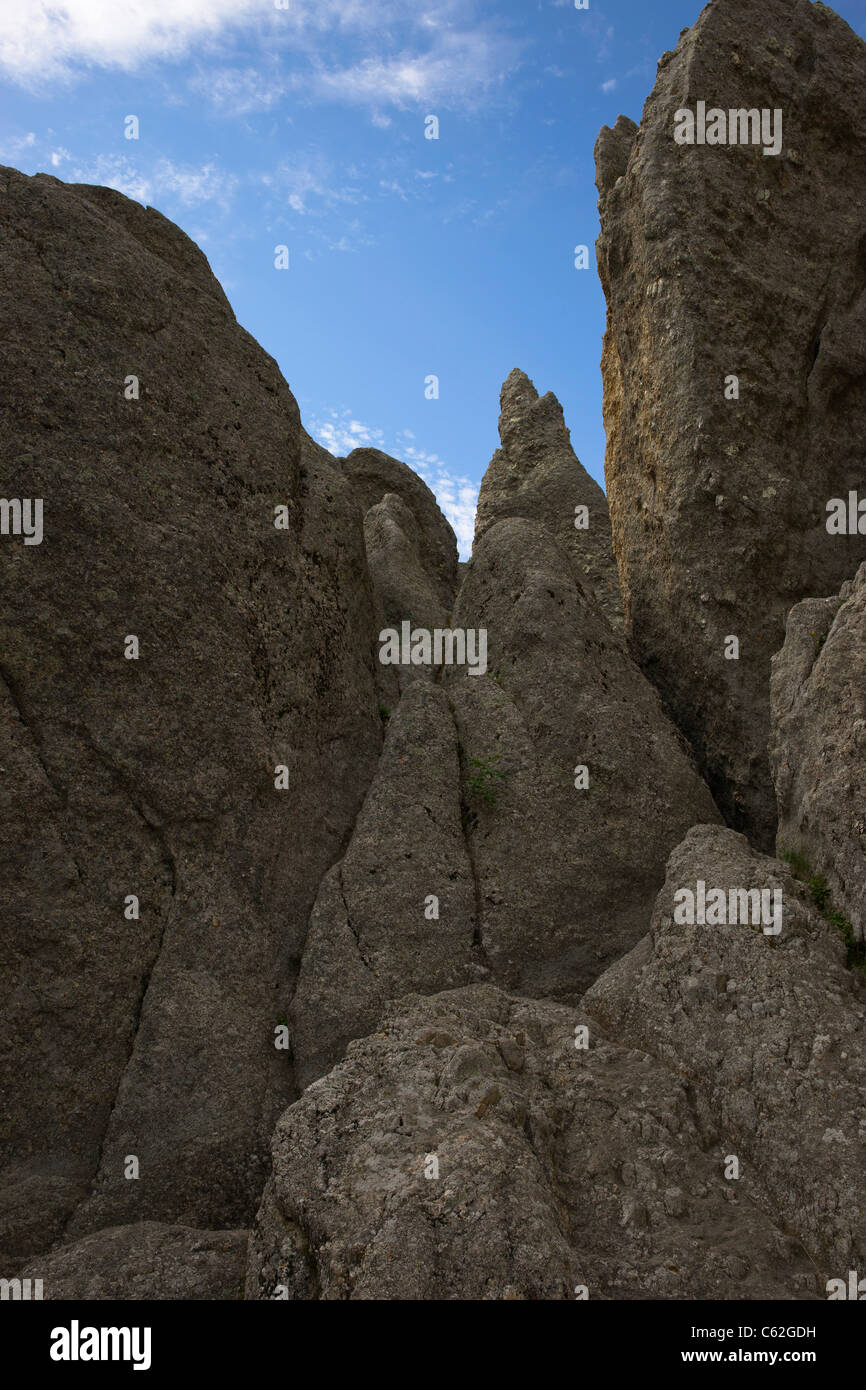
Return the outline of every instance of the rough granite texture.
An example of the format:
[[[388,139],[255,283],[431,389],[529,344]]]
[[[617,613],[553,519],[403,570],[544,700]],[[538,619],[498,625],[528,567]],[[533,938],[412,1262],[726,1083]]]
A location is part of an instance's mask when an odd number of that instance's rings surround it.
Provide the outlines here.
[[[827,535],[825,504],[863,486],[863,442],[866,435],[866,44],[825,5],[789,0],[715,0],[663,59],[639,129],[623,118],[601,133],[596,150],[601,226],[597,259],[608,307],[603,360],[607,490],[629,642],[690,742],[727,821],[770,852],[775,843],[776,809],[767,758],[770,657],[782,644],[786,612],[801,598],[834,594],[866,556],[866,536]],[[782,110],[782,153],[768,158],[755,145],[678,145],[673,137],[675,111],[708,107]],[[724,659],[725,637],[739,637],[739,660]],[[725,399],[726,377],[739,377],[739,400]]]
[[[382,666],[378,659],[380,634],[385,628],[400,632],[403,621],[431,632],[448,627],[450,605],[444,608],[439,584],[424,563],[424,540],[413,512],[397,494],[389,493],[365,514],[364,527],[367,561],[378,604],[379,625],[376,635],[376,659],[382,670],[383,681],[390,675],[396,682],[398,693],[417,680],[433,681],[437,669],[435,665],[416,666],[411,664]]]
[[[572,448],[561,405],[551,392],[540,398],[531,380],[521,371],[514,368],[501,389],[499,428],[501,447],[494,454],[481,483],[475,527],[476,543],[496,520],[514,515],[542,522],[549,533],[565,547],[573,561],[577,579],[588,590],[615,631],[624,630],[616,564],[612,548],[610,521],[605,493],[584,470]],[[578,507],[586,508],[588,527],[575,527],[576,520],[584,521],[583,515],[575,513]]]
[[[686,1084],[705,1148],[739,1157],[741,1176],[764,1211],[802,1243],[821,1275],[820,1293],[829,1277],[846,1277],[849,1269],[866,1265],[866,1051],[863,1046],[866,988],[862,974],[846,967],[846,951],[839,933],[821,917],[786,865],[752,850],[744,837],[726,828],[695,826],[670,858],[666,882],[656,904],[649,935],[593,985],[582,1002],[590,1014],[623,1045],[643,1049]],[[766,936],[759,925],[676,925],[673,919],[674,892],[698,882],[722,889],[781,888],[784,918],[779,936]]]
[[[420,540],[420,559],[437,593],[440,605],[446,613],[451,610],[457,585],[458,552],[454,531],[440,509],[432,490],[407,465],[374,448],[358,448],[338,462],[360,500],[365,514],[389,493],[396,494],[414,515]]]
[[[866,1262],[866,982],[853,941],[866,926],[866,539],[827,534],[825,502],[862,485],[866,294],[864,45],[826,7],[797,0],[716,0],[663,62],[640,129],[622,116],[596,145],[602,220],[599,261],[610,308],[603,360],[612,528],[626,615],[623,629],[605,497],[577,463],[557,400],[515,370],[501,390],[500,445],[483,480],[473,558],[465,564],[431,490],[402,463],[367,448],[338,461],[301,429],[296,403],[273,362],[238,325],[200,250],[161,216],[113,192],[0,170],[0,305],[7,347],[0,414],[6,496],[44,498],[44,543],[3,534],[0,557],[0,1277],[42,1279],[49,1299],[362,1299],[813,1299]],[[700,100],[783,108],[783,153],[674,144],[673,111]],[[377,634],[401,623],[487,632],[487,671],[383,667]],[[755,924],[683,925],[673,909],[697,887],[782,893],[781,934]],[[724,401],[724,376],[740,376],[740,400]],[[724,661],[724,636],[740,638],[740,661]],[[731,823],[725,828],[694,752]]]
[[[319,880],[343,848],[382,745],[372,655],[373,596],[364,561],[362,517],[355,495],[334,460],[302,460],[297,405],[271,358],[239,327],[200,250],[164,217],[114,192],[1,169],[0,174],[0,304],[7,347],[1,403],[5,495],[44,498],[44,540],[38,547],[7,536],[0,547],[0,680],[3,852],[0,1064],[4,1077],[0,1116],[0,1251],[19,1259],[55,1240],[98,1172],[94,1197],[66,1228],[71,1233],[148,1218],[206,1227],[243,1225],[255,1209],[267,1169],[267,1144],[275,1119],[295,1091],[290,1065],[268,1042],[289,995]],[[290,792],[275,791],[275,764],[289,766]],[[139,636],[140,658],[123,659],[127,634]],[[140,1180],[123,1178],[128,1153],[140,1161]],[[138,921],[123,916],[129,893],[141,900]],[[127,376],[139,377],[140,399],[124,399]],[[289,506],[289,529],[274,528],[277,505]]]
[[[462,752],[464,819],[477,888],[477,935],[494,979],[507,989],[574,1002],[595,977],[644,934],[669,853],[692,824],[720,818],[682,738],[665,715],[658,694],[634,664],[592,597],[576,578],[568,551],[541,522],[514,517],[493,523],[477,544],[455,608],[455,626],[489,629],[488,673],[477,677],[456,666],[444,668],[443,685],[453,702]],[[577,787],[579,766],[587,769],[588,787]]]
[[[291,1015],[293,1045],[298,1079],[304,1086],[340,1058],[348,1041],[373,1029],[387,999],[417,990],[434,992],[477,979],[487,972],[475,938],[475,886],[461,823],[460,781],[457,735],[448,699],[440,687],[418,683],[407,691],[389,722],[381,760],[345,856],[324,879],[312,915]],[[438,917],[427,916],[425,904],[429,894],[437,898]]]
[[[248,1236],[247,1230],[198,1230],[146,1221],[127,1226],[108,1228],[57,1249],[21,1271],[20,1277],[42,1279],[44,1300],[238,1300],[244,1297]]]
[[[835,598],[803,601],[789,613],[784,647],[773,657],[771,691],[773,721],[770,756],[779,809],[778,850],[798,853],[815,873],[824,874],[834,908],[850,921],[856,938],[863,942],[866,925],[866,568],[864,564]]]
[[[734,1183],[723,1177],[724,1148],[704,1143],[685,1080],[647,1052],[611,1041],[587,1014],[551,1003],[519,999],[483,984],[426,998],[412,996],[392,1006],[373,1035],[350,1045],[345,1061],[312,1085],[281,1119],[273,1139],[274,1167],[250,1241],[247,1298],[561,1300],[587,1295],[590,1299],[815,1297],[816,1277],[800,1244],[754,1200],[759,1186],[750,1172]],[[588,1025],[588,1049],[576,1049],[576,1028]]]

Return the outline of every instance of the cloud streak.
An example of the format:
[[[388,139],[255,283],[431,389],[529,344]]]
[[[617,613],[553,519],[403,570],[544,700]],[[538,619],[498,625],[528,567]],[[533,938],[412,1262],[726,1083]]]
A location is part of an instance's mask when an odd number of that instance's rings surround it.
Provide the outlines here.
[[[35,90],[75,79],[98,67],[133,72],[157,62],[176,62],[194,56],[197,69],[188,82],[191,91],[207,98],[215,110],[233,116],[273,110],[289,93],[301,99],[367,106],[380,126],[388,120],[384,108],[431,103],[472,107],[498,87],[519,61],[520,46],[488,23],[476,19],[475,0],[445,0],[423,11],[396,0],[291,0],[286,11],[260,0],[152,0],[125,0],[119,11],[115,0],[30,0],[25,6],[0,5],[0,68],[17,83]],[[237,49],[243,47],[245,61],[231,65]]]

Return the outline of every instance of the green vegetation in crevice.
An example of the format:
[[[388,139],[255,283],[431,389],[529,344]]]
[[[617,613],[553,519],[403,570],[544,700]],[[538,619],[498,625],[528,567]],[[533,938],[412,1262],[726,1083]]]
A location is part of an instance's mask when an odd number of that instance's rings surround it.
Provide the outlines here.
[[[791,868],[796,878],[805,884],[816,908],[825,920],[839,932],[847,948],[847,963],[849,968],[858,970],[866,979],[866,942],[857,941],[852,923],[838,910],[833,907],[829,886],[824,875],[815,871],[802,854],[794,850],[783,850],[780,856]]]

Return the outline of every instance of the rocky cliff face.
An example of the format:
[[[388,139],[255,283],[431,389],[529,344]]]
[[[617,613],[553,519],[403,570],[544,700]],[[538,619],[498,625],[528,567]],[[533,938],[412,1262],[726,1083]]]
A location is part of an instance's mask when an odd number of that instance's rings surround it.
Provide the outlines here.
[[[767,850],[774,846],[776,810],[767,758],[770,657],[782,644],[787,611],[802,598],[835,593],[866,556],[866,534],[827,534],[827,502],[863,488],[863,440],[866,428],[866,45],[827,6],[799,0],[714,0],[661,63],[639,127],[623,118],[601,134],[596,149],[601,227],[597,261],[609,308],[603,354],[608,492],[629,642],[637,661],[658,687],[675,722],[687,735],[725,817]],[[713,123],[707,143],[676,143],[676,112],[698,113],[698,102],[711,112],[765,111],[780,145],[708,143],[727,131]]]
[[[274,363],[239,326],[198,248],[162,217],[112,192],[2,170],[2,311],[9,345],[2,398],[5,495],[44,499],[44,538],[39,546],[5,535],[0,550],[5,862],[3,889],[3,1206],[0,1247],[10,1257],[40,1249],[63,1230],[76,1206],[73,1231],[146,1217],[195,1225],[241,1225],[251,1217],[267,1168],[267,1144],[275,1118],[294,1092],[290,1065],[272,1045],[274,1027],[287,1006],[313,900],[322,875],[342,850],[377,761],[381,740],[372,654],[373,594],[365,563],[362,518],[350,483],[324,451],[304,457],[297,408]],[[140,1179],[125,1178],[128,1154],[140,1163]],[[283,766],[289,790],[275,789]]]
[[[323,882],[311,921],[291,1017],[298,1077],[307,1083],[340,1058],[347,1041],[373,1029],[387,1000],[415,990],[428,993],[485,978],[530,994],[575,1001],[591,980],[642,936],[669,852],[693,823],[719,818],[685,744],[664,714],[659,697],[631,660],[587,586],[583,552],[554,518],[563,516],[573,531],[572,498],[589,492],[579,465],[568,447],[558,460],[539,448],[540,497],[527,478],[511,491],[493,486],[498,460],[486,474],[487,520],[462,582],[452,617],[453,630],[487,634],[486,670],[459,664],[411,668],[399,680],[405,690],[416,672],[437,683],[408,691],[389,720],[382,758],[344,859]],[[394,573],[386,614],[394,624],[424,611],[411,580],[422,572],[404,548],[409,522],[389,537],[384,524],[398,512],[399,499],[388,497],[366,514],[365,531],[376,574]],[[593,573],[610,576],[613,558],[609,549],[606,567],[599,558]],[[513,372],[502,393],[506,401],[515,383],[529,380]],[[495,514],[501,496],[506,516]]]
[[[604,358],[611,508],[576,460],[558,403],[515,369],[502,387],[499,449],[483,479],[473,557],[465,565],[432,493],[403,463],[370,449],[336,461],[302,430],[292,395],[273,363],[238,325],[202,254],[165,219],[111,192],[0,169],[1,305],[12,346],[2,399],[6,497],[43,499],[42,542],[0,537],[0,794],[2,798],[0,1274],[44,1279],[46,1298],[811,1299],[866,1260],[864,875],[865,577],[860,538],[826,531],[824,504],[854,479],[865,433],[858,373],[860,188],[839,183],[859,156],[831,136],[843,101],[859,102],[863,47],[824,6],[780,7],[718,0],[663,64],[640,130],[624,118],[598,138],[602,263],[610,307]],[[781,154],[676,145],[667,123],[710,83],[741,105],[757,90],[792,112]],[[450,639],[415,662],[384,664],[382,630],[403,625]],[[796,227],[822,199],[828,274]],[[741,393],[725,401],[723,370],[731,357]],[[740,660],[725,661],[721,641],[740,637]]]

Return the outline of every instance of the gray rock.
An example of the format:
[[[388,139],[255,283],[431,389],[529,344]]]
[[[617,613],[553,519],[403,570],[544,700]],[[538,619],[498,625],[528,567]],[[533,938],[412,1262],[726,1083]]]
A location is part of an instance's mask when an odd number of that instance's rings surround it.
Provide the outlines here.
[[[5,496],[44,498],[44,539],[37,547],[5,535],[0,546],[0,671],[4,874],[0,976],[3,1206],[0,1237],[6,1258],[24,1259],[58,1237],[148,1217],[202,1227],[244,1225],[259,1202],[273,1122],[295,1092],[290,1064],[273,1046],[275,1024],[287,1005],[320,876],[342,852],[382,745],[370,639],[374,612],[357,497],[335,461],[303,454],[297,407],[273,360],[239,327],[200,250],[164,218],[108,189],[77,187],[4,169],[0,173],[4,274],[0,288],[7,343],[2,410]],[[98,1169],[95,1197],[64,1226]],[[275,766],[289,767],[290,790],[274,790]],[[123,659],[128,633],[140,640],[139,660]],[[140,1180],[123,1177],[127,1154],[139,1158]],[[141,901],[138,920],[123,916],[131,893]],[[275,507],[288,506],[288,529],[275,529]],[[139,399],[124,398],[130,376],[139,378]]]
[[[862,1044],[866,1003],[866,988],[859,972],[848,970],[841,936],[814,909],[807,893],[784,864],[753,851],[743,837],[727,829],[701,825],[692,829],[670,858],[666,882],[655,907],[650,934],[591,987],[582,1003],[591,1016],[623,1045],[643,1049],[687,1086],[705,1149],[721,1160],[731,1154],[739,1159],[740,1177],[733,1186],[739,1194],[743,1182],[776,1224],[800,1241],[817,1268],[821,1297],[828,1278],[846,1278],[848,1270],[866,1264],[866,1180],[861,1119],[866,1105],[866,1056]],[[779,887],[783,897],[782,931],[777,936],[765,935],[761,925],[678,925],[674,919],[675,894],[685,887],[696,893],[698,880],[722,890]]]
[[[475,979],[483,965],[474,941],[475,889],[461,824],[460,785],[456,729],[446,696],[438,686],[416,685],[407,690],[389,724],[380,764],[357,822],[345,858],[326,875],[313,910],[291,1014],[293,1046],[298,1080],[304,1086],[342,1056],[347,1041],[374,1028],[386,1000],[417,990],[433,992]]]
[[[863,487],[863,440],[866,435],[866,297],[863,293],[863,230],[866,201],[866,45],[830,8],[803,0],[714,0],[662,62],[638,132],[623,120],[601,134],[597,148],[601,227],[597,261],[609,308],[602,361],[607,439],[606,480],[628,635],[634,654],[691,742],[725,818],[768,852],[775,844],[776,808],[767,759],[769,662],[782,642],[786,613],[799,598],[835,593],[866,556],[866,535],[828,535],[826,503]],[[725,109],[753,108],[782,111],[782,153],[765,157],[756,145],[679,145],[673,138],[675,113],[700,101]],[[739,660],[724,657],[728,636],[739,638]],[[739,378],[739,399],[725,399],[726,378]]]
[[[424,540],[414,514],[396,493],[387,493],[381,502],[370,508],[363,521],[367,560],[381,616],[376,645],[376,655],[378,659],[380,633],[387,628],[400,632],[403,621],[427,630],[447,627],[450,609],[443,606],[440,587],[424,563]],[[383,668],[383,676],[387,673],[395,677],[398,692],[416,680],[433,681],[436,669],[435,665],[419,666],[409,664]]]
[[[718,1151],[705,1151],[684,1081],[645,1053],[615,1044],[585,1015],[554,1004],[518,999],[483,984],[426,998],[410,997],[390,1007],[374,1035],[351,1044],[345,1061],[313,1085],[284,1113],[273,1138],[273,1169],[249,1244],[248,1299],[491,1299],[794,1298],[816,1291],[805,1253],[755,1203],[753,1177],[745,1174],[731,1194]],[[589,1026],[588,1049],[575,1047],[580,1026]],[[519,1069],[505,1059],[520,1054]]]
[[[608,965],[644,935],[668,855],[692,823],[717,820],[719,815],[684,743],[664,713],[657,693],[636,667],[590,595],[575,578],[567,546],[551,537],[543,523],[514,517],[492,524],[478,542],[454,612],[454,626],[488,630],[488,674],[471,676],[465,667],[444,667],[443,684],[454,704],[462,751],[462,794],[469,852],[477,882],[477,934],[496,981],[508,989],[572,1002]],[[588,787],[577,788],[578,768],[586,768]]]
[[[387,494],[396,494],[414,515],[420,539],[419,556],[438,595],[440,605],[445,612],[450,611],[456,590],[458,557],[456,539],[453,529],[442,513],[430,488],[405,464],[376,449],[359,447],[339,462],[360,500],[364,514],[384,499]]]
[[[784,647],[773,657],[771,692],[772,725],[770,761],[778,798],[778,850],[800,856],[810,871],[824,875],[834,909],[850,921],[856,940],[863,941],[866,928],[866,568],[864,564],[835,598],[802,601],[789,613]]]
[[[644,935],[669,852],[696,819],[717,820],[717,813],[682,740],[662,712],[660,701],[573,573],[567,546],[550,538],[540,522],[511,517],[490,526],[476,546],[454,613],[455,628],[487,628],[489,673],[469,675],[466,667],[443,666],[443,686],[410,687],[389,722],[383,756],[345,857],[325,878],[314,910],[291,1014],[296,1073],[304,1085],[340,1058],[347,1041],[372,1030],[387,1000],[413,991],[431,993],[487,975],[511,989],[573,1001],[599,973]],[[589,789],[575,788],[575,766],[588,767]],[[439,919],[427,919],[424,905],[438,898]]]
[[[540,521],[568,552],[574,563],[576,578],[591,594],[615,631],[623,631],[622,611],[607,503],[603,491],[582,467],[573,450],[558,399],[550,392],[540,398],[530,378],[515,368],[503,384],[500,399],[499,433],[502,447],[495,452],[481,483],[475,527],[475,544],[496,521],[512,515]]]
[[[18,1277],[42,1280],[44,1300],[230,1300],[243,1298],[248,1238],[248,1230],[206,1231],[145,1221],[132,1225],[105,1229],[40,1257],[29,1265]]]

